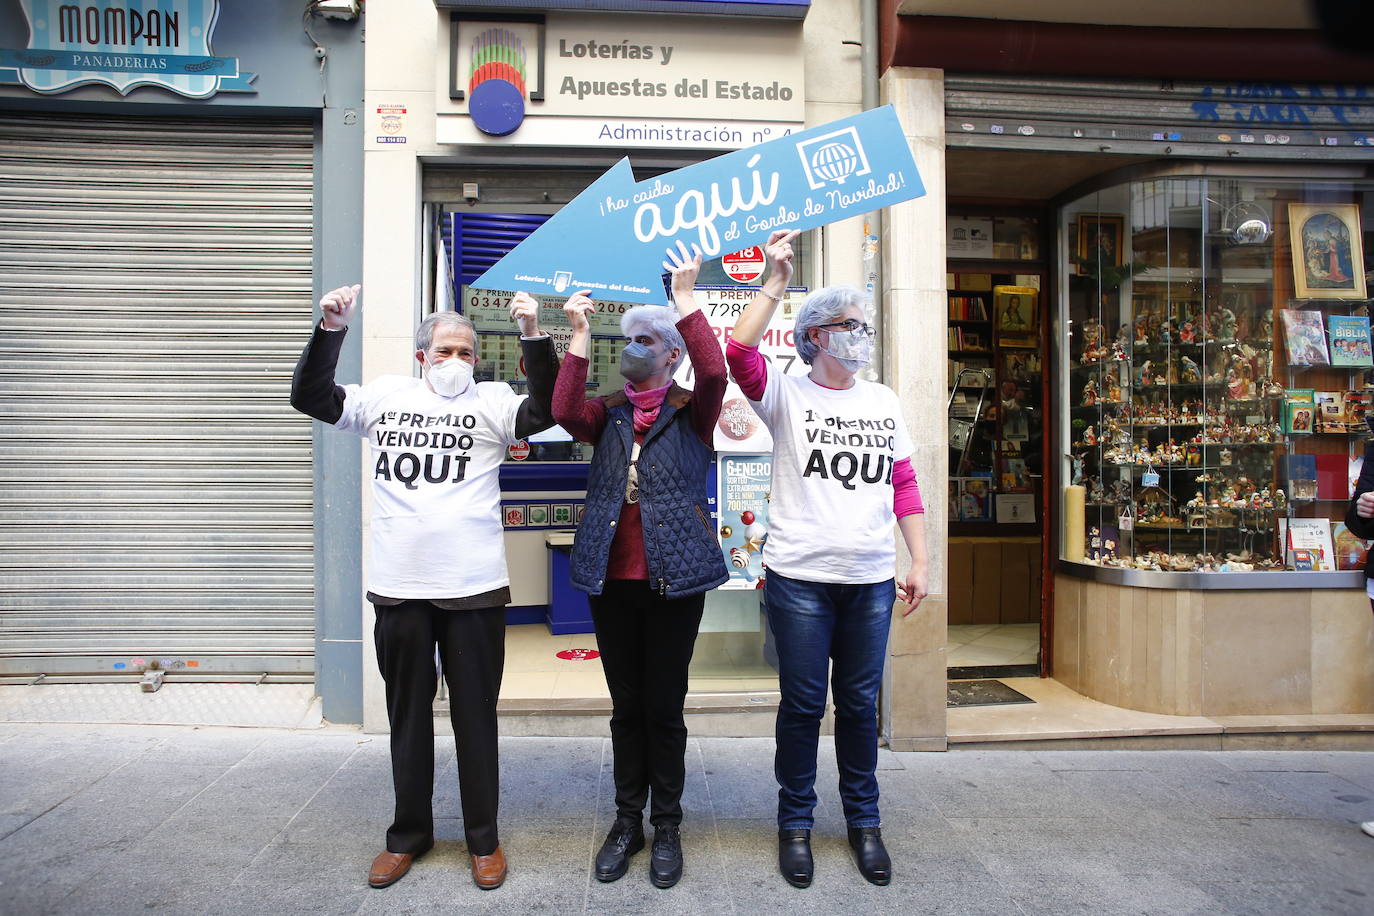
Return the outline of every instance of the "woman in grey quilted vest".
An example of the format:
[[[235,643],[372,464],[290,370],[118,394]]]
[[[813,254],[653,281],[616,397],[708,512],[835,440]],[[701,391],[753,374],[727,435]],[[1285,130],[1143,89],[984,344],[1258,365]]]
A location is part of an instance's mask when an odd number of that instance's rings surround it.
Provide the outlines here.
[[[553,417],[571,436],[596,445],[588,477],[586,505],[572,554],[572,585],[587,593],[613,707],[611,721],[617,818],[596,857],[597,880],[614,881],[626,874],[630,858],[646,844],[641,818],[647,802],[655,832],[648,875],[656,887],[671,887],[681,878],[683,863],[679,834],[687,731],[683,716],[687,676],[707,592],[729,578],[707,505],[707,482],[715,427],[727,383],[722,350],[692,295],[701,260],[681,248],[669,264],[675,310],[664,306],[638,306],[624,313],[620,327],[627,340],[619,367],[627,382],[622,390],[589,399],[585,397],[590,340],[589,315],[596,307],[585,291],[574,295],[564,306],[574,332],[555,387]],[[672,375],[685,356],[690,356],[696,376],[691,391],[672,383]]]

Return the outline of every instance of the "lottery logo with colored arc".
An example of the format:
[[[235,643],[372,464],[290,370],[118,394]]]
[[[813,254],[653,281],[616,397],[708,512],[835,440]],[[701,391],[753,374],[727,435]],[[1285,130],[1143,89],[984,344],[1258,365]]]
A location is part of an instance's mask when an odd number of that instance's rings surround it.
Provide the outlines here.
[[[523,121],[525,110],[526,78],[526,51],[521,38],[509,29],[494,27],[479,32],[472,40],[470,57],[469,98],[469,113],[477,129],[494,136],[505,136],[517,129]]]

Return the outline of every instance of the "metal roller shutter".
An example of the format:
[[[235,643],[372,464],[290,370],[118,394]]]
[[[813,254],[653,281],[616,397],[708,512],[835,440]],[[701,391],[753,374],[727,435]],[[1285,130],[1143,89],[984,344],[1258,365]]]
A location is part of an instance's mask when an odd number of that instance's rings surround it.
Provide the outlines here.
[[[0,112],[0,634],[0,674],[90,675],[132,670],[154,661],[177,672],[307,674],[314,670],[311,423],[288,406],[289,381],[312,307],[313,128],[310,122],[57,116]]]
[[[1101,153],[1249,160],[1344,160],[1367,157],[1374,126],[1369,87],[1268,83],[1216,83],[1146,80],[1108,81],[1074,78],[995,76],[949,73],[945,74],[946,142],[949,147]]]

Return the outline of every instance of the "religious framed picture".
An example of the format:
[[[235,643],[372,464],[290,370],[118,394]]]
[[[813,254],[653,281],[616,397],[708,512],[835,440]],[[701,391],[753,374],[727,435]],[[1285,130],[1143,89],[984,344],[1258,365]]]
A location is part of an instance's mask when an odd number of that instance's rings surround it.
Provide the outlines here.
[[[1038,290],[1027,287],[1005,286],[999,285],[994,288],[993,312],[999,347],[1033,348],[1038,346],[1037,313]]]
[[[1120,215],[1089,213],[1079,213],[1077,219],[1077,247],[1078,273],[1082,275],[1097,274],[1096,265],[1118,267],[1122,265],[1122,248],[1124,237],[1124,218]]]
[[[1301,298],[1362,299],[1367,297],[1359,208],[1357,204],[1311,204],[1289,203],[1288,211],[1294,278],[1294,297]]]

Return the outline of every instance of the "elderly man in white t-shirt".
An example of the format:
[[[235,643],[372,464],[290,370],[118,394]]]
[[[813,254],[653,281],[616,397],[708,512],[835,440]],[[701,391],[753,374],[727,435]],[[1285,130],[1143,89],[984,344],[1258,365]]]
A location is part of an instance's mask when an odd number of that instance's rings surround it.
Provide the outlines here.
[[[396,815],[367,879],[373,888],[394,884],[433,843],[432,793],[434,765],[432,703],[438,683],[433,657],[437,646],[450,693],[465,833],[475,883],[484,890],[499,887],[507,868],[497,831],[499,775],[496,708],[504,662],[505,605],[511,601],[500,511],[499,469],[507,448],[529,435],[552,426],[551,399],[558,366],[551,339],[537,328],[538,303],[521,292],[511,302],[511,316],[519,327],[530,395],[521,398],[504,382],[477,383],[472,375],[478,359],[474,329],[469,319],[452,312],[435,313],[417,328],[415,356],[423,376],[384,376],[364,385],[336,385],[333,372],[361,287],[336,288],[321,299],[322,318],[300,360],[293,379],[292,405],[316,419],[370,440],[372,476],[371,559],[368,597],[376,609],[375,643],[386,690]]]

